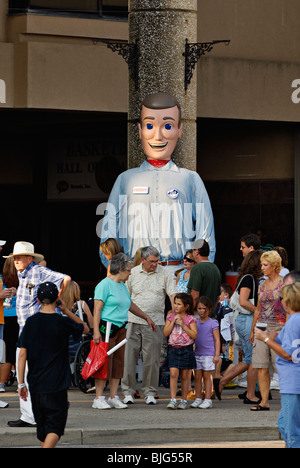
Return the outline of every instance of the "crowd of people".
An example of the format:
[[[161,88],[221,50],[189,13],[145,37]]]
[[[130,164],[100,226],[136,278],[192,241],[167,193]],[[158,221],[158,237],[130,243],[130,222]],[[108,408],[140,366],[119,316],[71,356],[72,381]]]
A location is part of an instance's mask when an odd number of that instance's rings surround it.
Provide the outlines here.
[[[66,392],[70,382],[70,350],[79,344],[82,334],[92,329],[94,344],[104,341],[108,321],[111,325],[109,349],[127,339],[127,343],[108,358],[108,378],[95,378],[95,397],[91,406],[98,410],[125,409],[139,397],[136,379],[136,364],[141,353],[143,362],[142,391],[146,405],[157,405],[160,366],[165,358],[170,372],[170,400],[166,408],[184,410],[188,408],[211,409],[213,392],[220,401],[225,386],[247,371],[247,390],[241,397],[253,412],[270,411],[270,369],[273,376],[278,374],[282,405],[279,421],[279,429],[288,447],[300,447],[300,360],[299,355],[300,331],[300,272],[287,270],[287,254],[281,246],[263,252],[258,235],[250,234],[241,238],[242,261],[235,290],[222,281],[222,276],[217,266],[209,260],[209,244],[203,239],[196,240],[181,262],[172,262],[166,265],[160,264],[160,252],[153,246],[142,247],[133,259],[124,254],[121,246],[116,239],[108,239],[100,248],[110,263],[106,277],[95,288],[93,310],[81,299],[79,286],[67,275],[46,268],[44,256],[36,253],[33,245],[27,242],[16,242],[12,253],[6,259],[0,281],[0,338],[6,347],[0,347],[0,392],[5,392],[5,384],[12,369],[16,369],[20,399],[20,420],[7,422],[10,427],[37,427],[37,433],[43,447],[53,447],[63,434],[68,411]],[[230,358],[231,349],[240,351],[241,359],[234,363]],[[193,402],[189,405],[192,372],[194,376]],[[181,383],[181,400],[177,401],[179,376]],[[104,392],[108,379],[110,396],[106,399]],[[54,406],[56,410],[55,417],[48,409]],[[0,408],[8,407],[7,403],[0,401]],[[5,246],[5,241],[0,241],[0,252]]]

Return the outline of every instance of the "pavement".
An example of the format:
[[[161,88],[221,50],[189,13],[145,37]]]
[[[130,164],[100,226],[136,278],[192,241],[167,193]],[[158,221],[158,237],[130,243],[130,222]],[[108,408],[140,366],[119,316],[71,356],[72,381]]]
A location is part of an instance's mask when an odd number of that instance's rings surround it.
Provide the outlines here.
[[[126,409],[97,410],[92,408],[94,394],[84,394],[79,389],[71,387],[69,393],[70,409],[65,434],[59,443],[59,447],[157,447],[170,445],[174,447],[202,446],[226,442],[231,446],[245,442],[244,446],[258,446],[263,443],[265,447],[272,446],[283,446],[277,427],[277,421],[280,408],[280,392],[272,390],[273,399],[270,403],[271,410],[267,412],[251,412],[250,407],[238,399],[238,394],[245,390],[238,387],[229,390],[225,389],[222,395],[222,401],[213,400],[213,408],[207,410],[191,409],[171,411],[166,408],[170,397],[169,388],[159,387],[159,398],[156,405],[147,406],[142,398]],[[7,427],[8,420],[17,420],[20,416],[18,396],[15,385],[7,389],[6,393],[0,394],[0,399],[10,404],[7,409],[0,409],[0,447],[6,448],[21,447],[39,447],[35,429],[22,428],[18,429]]]

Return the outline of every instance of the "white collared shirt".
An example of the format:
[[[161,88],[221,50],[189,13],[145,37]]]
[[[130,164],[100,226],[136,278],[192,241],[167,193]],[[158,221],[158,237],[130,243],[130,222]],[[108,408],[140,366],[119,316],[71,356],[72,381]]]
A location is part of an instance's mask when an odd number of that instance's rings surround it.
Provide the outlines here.
[[[176,293],[176,287],[174,281],[165,268],[159,265],[154,272],[147,273],[143,268],[142,264],[141,264],[131,270],[131,274],[126,284],[130,295],[133,302],[154,321],[155,325],[164,325],[165,323],[164,315],[166,295],[171,296]],[[146,324],[146,321],[129,312],[128,317],[129,322],[141,324]]]
[[[210,260],[214,261],[215,251],[215,240],[213,215],[209,198],[203,182],[197,173],[177,166],[171,161],[161,168],[157,168],[145,161],[140,167],[128,170],[119,175],[111,192],[102,225],[101,243],[110,238],[117,238],[123,247],[125,253],[133,259],[138,248],[152,245],[160,251],[160,261],[182,260],[187,250],[189,250],[194,240],[204,238],[210,245]],[[102,262],[107,265],[105,257],[101,256]]]

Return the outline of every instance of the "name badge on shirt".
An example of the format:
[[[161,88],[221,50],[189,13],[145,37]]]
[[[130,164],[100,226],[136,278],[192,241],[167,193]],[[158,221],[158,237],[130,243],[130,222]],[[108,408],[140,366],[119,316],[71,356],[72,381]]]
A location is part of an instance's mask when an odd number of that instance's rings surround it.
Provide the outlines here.
[[[145,186],[137,186],[133,187],[133,194],[149,194],[149,187]]]
[[[178,198],[179,194],[179,191],[177,189],[173,188],[174,189],[170,189],[167,193],[168,197],[172,199],[174,199]]]

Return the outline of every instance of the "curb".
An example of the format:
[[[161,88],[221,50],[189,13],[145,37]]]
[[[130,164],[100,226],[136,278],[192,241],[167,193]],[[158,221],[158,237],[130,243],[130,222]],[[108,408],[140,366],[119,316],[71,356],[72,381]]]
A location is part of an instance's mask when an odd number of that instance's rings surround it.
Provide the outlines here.
[[[65,434],[59,444],[61,446],[85,446],[112,447],[114,443],[118,446],[127,445],[137,445],[169,443],[179,443],[222,442],[267,441],[280,440],[280,434],[276,427],[236,427],[226,428],[214,428],[210,427],[192,428],[178,428],[174,429],[165,427],[144,429],[91,430],[87,429],[66,429]],[[1,431],[0,448],[25,447],[34,447],[39,445],[34,429],[27,429],[25,433],[20,431],[15,433]]]

